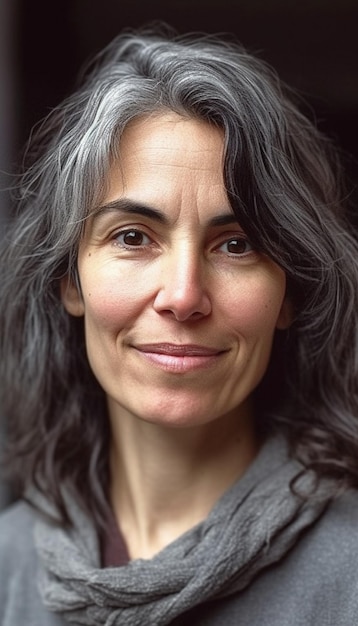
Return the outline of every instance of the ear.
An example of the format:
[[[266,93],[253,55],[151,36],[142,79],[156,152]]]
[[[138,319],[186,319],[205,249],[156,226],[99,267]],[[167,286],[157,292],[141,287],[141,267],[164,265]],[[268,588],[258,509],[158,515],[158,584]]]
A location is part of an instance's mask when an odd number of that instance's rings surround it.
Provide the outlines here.
[[[67,312],[72,315],[78,317],[83,316],[85,311],[80,287],[79,282],[69,276],[65,276],[61,281],[60,287],[61,297],[62,302]]]
[[[280,330],[285,330],[289,328],[292,323],[294,315],[293,308],[291,300],[286,296],[281,307],[277,321],[276,328]]]

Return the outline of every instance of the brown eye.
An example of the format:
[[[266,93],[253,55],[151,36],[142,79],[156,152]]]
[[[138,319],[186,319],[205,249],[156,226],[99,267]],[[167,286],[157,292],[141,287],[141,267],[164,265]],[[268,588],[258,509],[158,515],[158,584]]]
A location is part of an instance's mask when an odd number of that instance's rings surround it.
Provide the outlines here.
[[[242,237],[233,237],[225,242],[225,243],[221,245],[219,249],[226,253],[230,255],[243,255],[248,253],[253,250],[252,246],[248,240]]]
[[[139,247],[149,245],[150,241],[149,237],[139,230],[135,229],[130,229],[117,234],[115,238],[117,244],[124,247]]]

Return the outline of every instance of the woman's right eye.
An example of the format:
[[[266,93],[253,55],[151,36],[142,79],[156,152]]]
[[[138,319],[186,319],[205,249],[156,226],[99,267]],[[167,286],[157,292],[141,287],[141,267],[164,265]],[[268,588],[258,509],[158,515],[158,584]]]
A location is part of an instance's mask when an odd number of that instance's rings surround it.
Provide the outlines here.
[[[115,244],[128,249],[131,248],[137,248],[150,245],[152,243],[149,237],[144,233],[140,230],[131,228],[124,230],[115,234],[114,239]]]

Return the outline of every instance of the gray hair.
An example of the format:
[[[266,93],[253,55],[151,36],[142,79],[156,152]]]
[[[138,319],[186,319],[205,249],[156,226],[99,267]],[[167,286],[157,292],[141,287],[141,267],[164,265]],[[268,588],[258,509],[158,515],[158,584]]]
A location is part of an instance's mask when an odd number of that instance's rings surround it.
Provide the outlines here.
[[[169,110],[184,116],[200,118],[225,130],[224,177],[233,211],[253,244],[284,268],[295,319],[288,332],[278,331],[268,372],[255,393],[261,428],[278,428],[288,436],[295,454],[321,475],[328,474],[339,482],[358,484],[357,370],[358,246],[345,214],[339,186],[340,168],[334,149],[297,107],[294,94],[281,83],[273,70],[233,41],[211,36],[178,36],[160,29],[121,33],[93,62],[77,92],[57,107],[38,128],[28,154],[33,161],[22,176],[17,212],[2,249],[1,314],[1,363],[2,397],[8,422],[11,469],[22,490],[34,483],[57,504],[64,521],[68,520],[59,485],[66,480],[100,525],[107,501],[109,428],[103,393],[89,368],[85,352],[82,320],[69,317],[60,302],[59,279],[69,273],[76,277],[76,257],[85,219],[105,194],[109,167],[118,154],[119,141],[124,128],[133,118]]]

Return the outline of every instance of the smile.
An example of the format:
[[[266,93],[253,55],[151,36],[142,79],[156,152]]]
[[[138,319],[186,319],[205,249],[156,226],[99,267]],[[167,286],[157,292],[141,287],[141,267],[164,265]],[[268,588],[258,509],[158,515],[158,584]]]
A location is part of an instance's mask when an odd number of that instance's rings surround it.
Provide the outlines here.
[[[185,344],[181,345],[175,344],[159,343],[161,344],[146,344],[136,345],[135,348],[148,362],[166,371],[176,373],[184,373],[196,370],[205,369],[214,366],[227,351],[209,347],[192,344]]]

